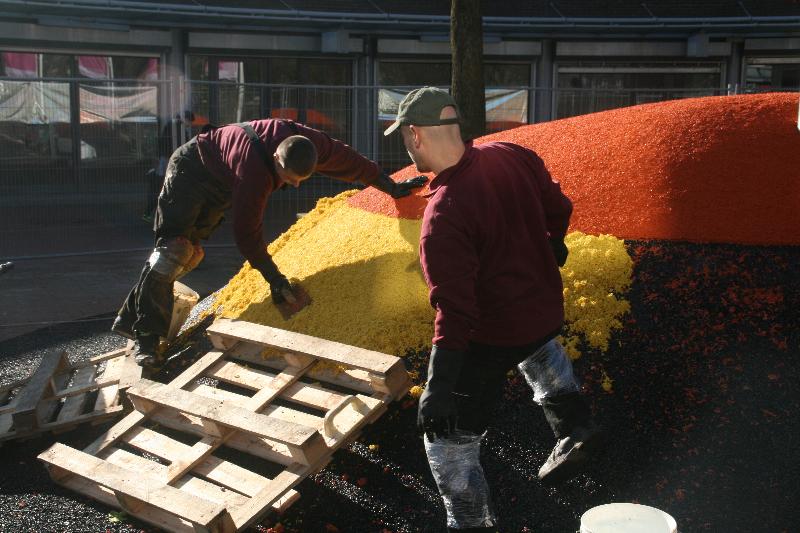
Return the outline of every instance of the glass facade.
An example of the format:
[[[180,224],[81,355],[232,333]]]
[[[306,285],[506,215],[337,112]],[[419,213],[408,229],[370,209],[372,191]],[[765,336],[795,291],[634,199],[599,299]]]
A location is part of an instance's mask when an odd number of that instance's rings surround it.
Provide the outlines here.
[[[748,57],[745,62],[744,77],[744,90],[750,92],[800,90],[800,57]]]
[[[557,67],[556,96],[556,118],[563,118],[592,112],[645,103],[680,98],[720,94],[723,83],[723,68],[720,62],[666,62],[606,61],[560,61]]]

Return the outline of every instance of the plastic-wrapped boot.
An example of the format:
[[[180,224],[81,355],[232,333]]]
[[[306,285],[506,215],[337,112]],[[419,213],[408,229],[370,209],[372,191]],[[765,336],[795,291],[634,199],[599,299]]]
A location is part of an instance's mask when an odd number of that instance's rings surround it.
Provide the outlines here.
[[[543,399],[541,403],[547,419],[558,441],[545,463],[541,467],[537,476],[543,483],[552,484],[561,483],[575,476],[602,442],[602,432],[600,428],[592,419],[587,405],[578,392]]]
[[[498,531],[494,525],[489,527],[478,527],[474,528],[458,529],[448,528],[448,533],[497,533]]]
[[[137,343],[134,352],[134,358],[137,363],[145,369],[151,372],[156,372],[163,364],[162,354],[160,348],[160,336],[152,334],[141,334],[137,336]]]
[[[425,435],[424,442],[429,464],[447,514],[447,527],[455,531],[495,531],[497,522],[491,504],[489,490],[480,461],[481,435],[459,430],[445,438],[438,438],[431,442]]]

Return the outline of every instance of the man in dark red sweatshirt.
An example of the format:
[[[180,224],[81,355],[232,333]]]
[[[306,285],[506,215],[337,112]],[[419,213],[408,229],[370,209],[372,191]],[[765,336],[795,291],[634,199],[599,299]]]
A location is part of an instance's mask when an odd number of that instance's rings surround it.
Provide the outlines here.
[[[542,406],[558,442],[538,474],[541,481],[550,483],[564,480],[574,475],[598,440],[599,431],[579,393],[570,361],[557,338],[564,320],[563,289],[559,270],[568,256],[564,240],[573,206],[535,153],[512,143],[493,142],[476,146],[462,141],[455,102],[447,92],[429,86],[411,92],[399,106],[397,120],[384,134],[400,129],[406,149],[420,172],[432,172],[435,176],[430,185],[429,202],[424,212],[420,240],[420,261],[436,313],[426,389],[420,399],[418,419],[425,436],[426,453],[447,512],[447,525],[450,531],[497,531],[496,519],[491,508],[488,489],[479,460],[480,442],[503,390],[508,371],[517,366],[534,391],[534,400]]]
[[[236,244],[242,254],[269,284],[273,302],[278,303],[295,298],[293,288],[267,252],[262,229],[263,215],[270,195],[287,184],[296,187],[316,171],[338,180],[372,186],[396,198],[404,197],[427,180],[421,176],[397,184],[374,163],[347,145],[322,132],[288,120],[267,119],[209,129],[177,149],[169,159],[164,185],[158,199],[154,224],[155,248],[146,263],[138,281],[124,302],[112,327],[113,331],[137,341],[136,360],[144,366],[157,367],[160,361],[159,341],[167,335],[172,313],[174,282],[197,266],[204,256],[200,241],[207,239],[221,222],[225,211],[231,208]]]

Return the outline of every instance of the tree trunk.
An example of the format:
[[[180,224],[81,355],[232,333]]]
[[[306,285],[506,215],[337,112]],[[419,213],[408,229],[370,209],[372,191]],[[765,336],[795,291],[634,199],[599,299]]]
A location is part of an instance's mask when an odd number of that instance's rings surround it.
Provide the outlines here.
[[[450,37],[452,56],[452,69],[451,92],[458,106],[461,117],[461,129],[464,140],[470,140],[485,133],[485,86],[483,74],[483,42],[480,0],[451,0],[451,30]]]

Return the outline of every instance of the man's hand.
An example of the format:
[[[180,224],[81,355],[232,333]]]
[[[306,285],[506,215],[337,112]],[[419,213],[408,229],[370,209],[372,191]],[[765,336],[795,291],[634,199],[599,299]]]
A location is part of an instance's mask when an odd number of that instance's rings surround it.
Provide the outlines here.
[[[390,193],[394,199],[401,198],[410,194],[413,189],[424,186],[427,181],[427,176],[420,175],[415,177],[395,184],[394,190]]]
[[[373,186],[397,199],[407,196],[411,193],[413,189],[421,187],[427,182],[427,177],[422,175],[400,182],[395,182],[387,173],[382,173],[373,185]]]
[[[552,249],[558,266],[563,267],[566,261],[569,252],[567,247],[564,242],[563,238],[550,237],[549,239],[550,245]]]
[[[446,438],[456,430],[457,414],[457,408],[453,393],[460,372],[463,359],[463,353],[458,351],[441,349],[434,345],[430,357],[428,372],[428,383],[419,401],[418,414],[418,428],[425,433],[430,441],[434,441],[437,437]]]
[[[292,287],[287,278],[282,275],[280,275],[269,281],[271,294],[273,303],[278,304],[286,302],[292,303],[292,304],[296,302],[296,298],[293,292]]]

